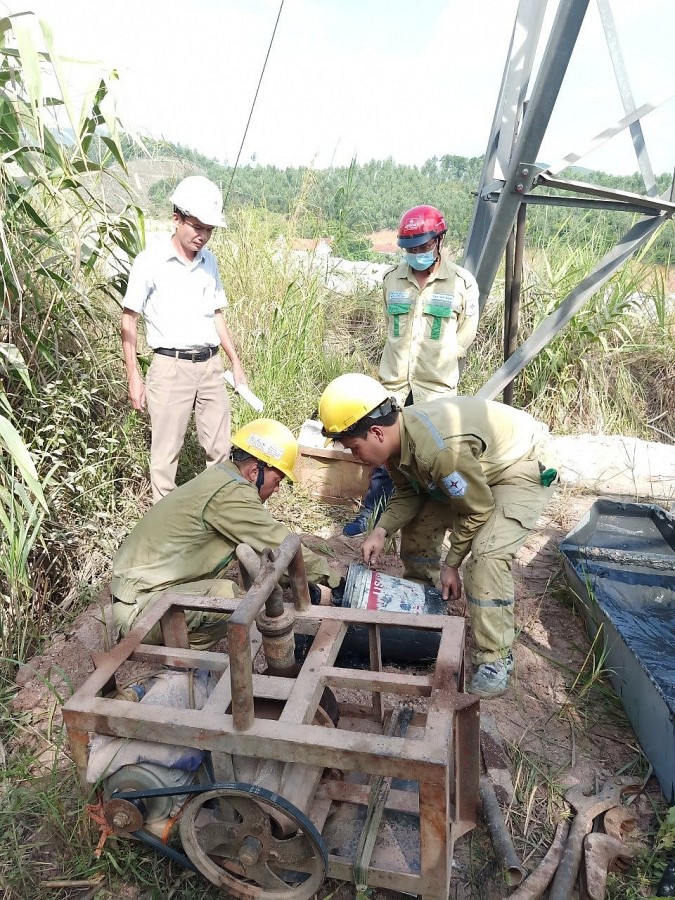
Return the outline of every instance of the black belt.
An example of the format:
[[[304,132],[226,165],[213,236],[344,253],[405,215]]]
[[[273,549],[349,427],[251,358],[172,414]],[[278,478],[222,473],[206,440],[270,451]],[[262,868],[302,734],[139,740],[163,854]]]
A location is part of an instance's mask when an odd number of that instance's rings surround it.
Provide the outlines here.
[[[154,353],[161,355],[172,357],[182,360],[188,360],[194,362],[200,362],[208,360],[218,352],[219,347],[216,346],[194,351],[188,350],[182,350],[170,348],[154,348]]]

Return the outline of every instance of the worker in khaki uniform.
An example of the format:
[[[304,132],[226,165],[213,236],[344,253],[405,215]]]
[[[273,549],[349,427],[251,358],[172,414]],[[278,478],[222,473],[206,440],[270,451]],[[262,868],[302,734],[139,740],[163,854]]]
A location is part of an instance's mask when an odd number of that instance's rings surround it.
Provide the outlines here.
[[[387,466],[397,488],[378,525],[363,543],[362,552],[365,563],[376,564],[388,537],[401,529],[401,556],[407,577],[432,585],[440,581],[443,599],[457,600],[461,597],[460,564],[471,554],[464,568],[464,582],[475,640],[477,668],[468,691],[488,698],[505,692],[514,666],[512,647],[514,639],[514,586],[511,571],[512,562],[550,498],[558,473],[547,465],[547,427],[528,414],[499,403],[468,397],[446,397],[402,409],[378,382],[364,375],[346,374],[329,383],[320,400],[319,411],[325,436],[340,440],[363,464]],[[450,529],[451,547],[441,564],[443,542],[446,531]]]
[[[405,252],[405,260],[385,274],[383,285],[384,310],[387,324],[387,335],[379,370],[379,378],[389,394],[394,396],[400,406],[428,401],[439,397],[456,395],[459,376],[459,362],[475,339],[479,320],[478,287],[471,273],[452,262],[448,254],[442,249],[447,227],[443,214],[434,207],[423,204],[406,211],[399,222],[397,243]],[[372,473],[370,487],[358,517],[344,528],[344,533],[351,536],[365,532],[374,513],[377,520],[393,490],[393,483],[382,467]]]
[[[215,258],[205,247],[215,227],[224,227],[221,192],[216,184],[201,176],[190,176],[179,183],[172,195],[174,234],[158,245],[139,254],[131,268],[122,317],[122,342],[132,408],[141,411],[148,407],[152,429],[150,479],[155,503],[174,488],[178,461],[193,408],[199,441],[206,452],[207,467],[228,458],[230,446],[230,409],[223,377],[223,367],[219,352],[221,346],[229,358],[236,386],[246,385],[246,380],[222,311],[227,304]],[[145,319],[148,345],[155,351],[145,384],[137,362],[137,320],[141,314]]]
[[[123,543],[114,558],[111,588],[114,622],[121,634],[126,634],[140,615],[165,591],[173,589],[180,593],[231,598],[238,595],[237,585],[221,576],[234,557],[236,546],[244,542],[257,551],[278,547],[289,533],[285,526],[273,519],[263,504],[278,488],[284,476],[295,481],[293,473],[298,451],[297,441],[286,427],[272,419],[258,419],[241,428],[232,439],[231,459],[211,467],[170,493],[146,513]],[[188,611],[186,615],[191,646],[197,649],[208,649],[225,634],[227,614]],[[303,556],[309,582],[336,586],[340,579],[320,556],[303,547]],[[161,638],[157,627],[145,641],[156,644]]]
[[[397,244],[406,251],[404,261],[385,275],[383,283],[384,306],[387,324],[387,337],[380,364],[379,380],[402,407],[410,394],[414,404],[457,393],[459,362],[475,339],[479,316],[477,283],[471,273],[452,262],[442,248],[447,226],[441,211],[431,206],[417,206],[404,213],[399,224]]]

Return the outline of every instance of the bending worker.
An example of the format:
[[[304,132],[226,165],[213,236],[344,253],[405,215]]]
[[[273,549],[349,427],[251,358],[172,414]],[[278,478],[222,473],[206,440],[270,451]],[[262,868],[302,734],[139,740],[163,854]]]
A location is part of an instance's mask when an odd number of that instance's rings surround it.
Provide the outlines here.
[[[405,260],[385,274],[383,284],[384,309],[387,326],[387,334],[379,369],[379,379],[389,394],[395,397],[400,406],[456,395],[459,376],[459,360],[465,356],[476,335],[479,318],[479,291],[475,280],[469,271],[455,264],[443,247],[447,227],[443,214],[434,206],[422,205],[408,210],[402,215],[398,229],[397,245],[405,251]],[[351,536],[365,532],[372,516],[378,517],[393,489],[393,483],[383,468],[373,471],[369,490],[364,499],[363,508],[354,521],[345,526],[344,533]]]
[[[477,666],[468,690],[483,697],[497,696],[507,689],[514,666],[514,585],[511,571],[512,561],[538,519],[552,493],[558,473],[545,464],[547,427],[525,412],[494,402],[468,397],[446,397],[402,409],[376,380],[359,374],[345,374],[329,383],[318,406],[325,436],[340,440],[360,462],[371,466],[386,465],[394,481],[396,490],[377,526],[361,547],[365,563],[376,565],[387,539],[401,529],[401,554],[406,577],[432,586],[440,581],[443,599],[456,601],[461,597],[460,566],[470,552],[471,556],[464,568],[464,584],[477,651],[475,658]],[[450,529],[450,549],[441,563],[445,532]]]
[[[190,176],[180,182],[172,195],[174,234],[157,245],[140,253],[133,263],[123,304],[122,341],[127,374],[129,399],[133,408],[142,412],[147,403],[152,429],[150,476],[153,498],[156,502],[174,489],[178,460],[193,409],[199,442],[206,452],[207,467],[228,458],[230,447],[230,409],[223,377],[223,367],[219,351],[221,346],[229,359],[236,385],[246,385],[246,379],[222,311],[227,304],[215,257],[206,247],[215,227],[226,227],[222,212],[222,196],[218,186],[203,176]],[[137,320],[141,314],[145,320],[147,340],[154,354],[145,384],[137,362]]]
[[[114,623],[121,634],[126,634],[140,615],[165,591],[172,589],[184,594],[232,598],[238,595],[237,584],[221,576],[234,558],[236,545],[246,543],[259,553],[265,548],[277,548],[289,533],[286,527],[272,518],[263,504],[278,488],[285,476],[294,482],[293,470],[298,452],[297,441],[288,428],[272,419],[258,419],[242,427],[232,439],[231,459],[209,468],[176,489],[147,511],[123,543],[114,558],[111,588]],[[195,649],[207,649],[226,634],[226,614],[185,611],[191,646]],[[336,586],[340,579],[321,557],[303,547],[303,554],[308,580],[313,583]],[[160,633],[158,627],[144,640],[148,643],[159,643]]]

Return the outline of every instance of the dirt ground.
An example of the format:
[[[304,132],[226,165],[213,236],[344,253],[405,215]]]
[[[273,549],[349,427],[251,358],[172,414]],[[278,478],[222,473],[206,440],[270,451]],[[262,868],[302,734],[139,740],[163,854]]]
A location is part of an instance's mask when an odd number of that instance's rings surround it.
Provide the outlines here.
[[[503,805],[505,819],[525,866],[532,869],[550,844],[555,822],[565,810],[559,799],[566,786],[584,782],[599,786],[608,778],[619,773],[645,775],[648,769],[631,728],[608,687],[593,675],[587,638],[581,620],[572,609],[557,548],[560,541],[593,503],[595,496],[567,493],[556,497],[519,554],[514,570],[519,634],[516,647],[517,671],[511,688],[503,697],[481,702],[482,717],[493,720],[504,747],[516,796]],[[49,738],[61,724],[61,704],[92,672],[91,652],[106,649],[102,622],[110,598],[105,596],[82,613],[64,633],[56,635],[45,653],[20,669],[16,679],[19,690],[12,705],[30,727],[20,730],[36,757],[51,766],[54,745]],[[460,840],[455,847],[454,877],[450,895],[455,900],[500,900],[506,893],[483,825]],[[333,563],[345,574],[351,562],[359,561],[360,538],[343,538],[338,524],[329,533],[307,541],[320,550],[329,546]],[[645,830],[652,814],[652,802],[663,802],[656,781],[651,777],[632,806]],[[353,887],[333,885],[333,900],[346,900],[355,896]],[[380,568],[394,575],[401,572],[399,560],[389,555]],[[448,612],[462,616],[465,611],[462,601]]]

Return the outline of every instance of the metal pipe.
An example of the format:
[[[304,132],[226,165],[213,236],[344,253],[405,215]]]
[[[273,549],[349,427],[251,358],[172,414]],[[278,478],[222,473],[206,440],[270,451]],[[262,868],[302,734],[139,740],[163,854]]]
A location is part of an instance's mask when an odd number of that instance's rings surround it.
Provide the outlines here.
[[[242,585],[247,592],[251,587],[260,570],[260,560],[256,552],[248,544],[238,544],[235,551],[239,564]]]
[[[230,662],[230,674],[232,701],[233,726],[236,731],[246,731],[252,727],[254,720],[254,702],[252,672],[252,661],[249,625],[233,623],[230,617],[227,631]]]
[[[249,545],[241,544],[236,547],[236,554],[240,567],[240,572],[243,585],[246,591],[250,589],[260,572],[260,559],[254,550]],[[284,613],[283,594],[281,588],[277,586],[272,592],[266,602],[265,607],[266,615],[272,618],[278,617]]]
[[[503,336],[503,358],[505,363],[513,351],[509,352],[509,337],[511,330],[512,292],[512,287],[514,275],[514,258],[515,234],[513,229],[508,238],[505,249],[505,256],[504,299]],[[503,396],[503,404],[512,405],[512,390],[511,385],[507,385],[504,389]]]
[[[525,235],[526,205],[522,204],[518,211],[516,223],[513,258],[513,274],[510,285],[508,327],[505,333],[505,361],[512,356],[517,347],[517,342],[519,322],[519,312],[522,281]],[[515,377],[505,388],[503,394],[503,403],[513,406],[513,398],[515,383]]]
[[[304,611],[309,610],[311,606],[311,602],[306,572],[299,539],[298,539],[298,550],[293,557],[288,567],[288,572],[295,609],[298,611]]]
[[[552,844],[539,865],[522,883],[515,892],[509,896],[509,900],[539,900],[550,883],[561,859],[569,830],[569,825],[565,820],[558,823]]]
[[[240,602],[227,623],[234,623],[248,626],[252,624],[268,598],[289,566],[300,547],[300,539],[295,535],[288,535],[277,550],[272,553],[263,553],[263,567],[258,577],[247,594]]]
[[[486,776],[481,776],[479,788],[482,805],[482,815],[486,822],[495,853],[496,859],[502,870],[506,883],[512,886],[520,885],[526,875],[526,871],[520,861],[513,845],[511,837],[505,825],[491,780]]]
[[[289,534],[273,554],[268,551],[264,552],[260,572],[250,589],[230,617],[228,621],[228,646],[230,661],[230,671],[233,725],[236,731],[246,731],[252,727],[254,720],[253,681],[250,628],[294,556],[298,555],[300,547],[299,537]]]

